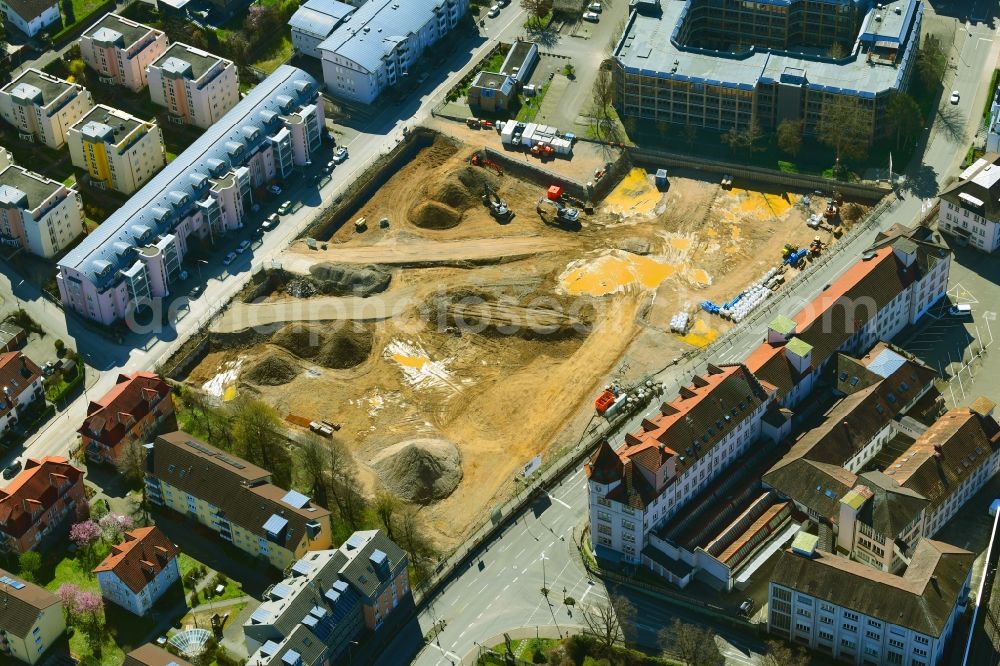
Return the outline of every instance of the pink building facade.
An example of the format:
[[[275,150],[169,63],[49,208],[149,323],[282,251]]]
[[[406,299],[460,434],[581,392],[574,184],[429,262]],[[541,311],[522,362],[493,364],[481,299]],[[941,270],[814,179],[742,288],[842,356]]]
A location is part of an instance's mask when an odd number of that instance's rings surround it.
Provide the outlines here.
[[[168,39],[163,32],[109,12],[82,35],[79,42],[82,58],[87,65],[98,73],[104,82],[123,86],[133,91],[139,91],[148,85],[146,68],[167,51]]]

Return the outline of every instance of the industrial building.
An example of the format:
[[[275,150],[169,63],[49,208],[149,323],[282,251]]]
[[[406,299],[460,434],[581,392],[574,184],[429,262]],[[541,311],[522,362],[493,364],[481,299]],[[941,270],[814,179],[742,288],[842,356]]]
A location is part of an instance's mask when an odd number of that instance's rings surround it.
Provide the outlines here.
[[[124,86],[135,93],[148,84],[146,69],[166,51],[168,44],[167,36],[164,32],[136,22],[113,13],[108,13],[81,35],[79,42],[81,56],[86,64],[98,73],[102,82]]]
[[[17,129],[21,139],[41,143],[53,149],[60,149],[65,145],[68,129],[93,106],[92,96],[83,86],[69,82],[33,68],[28,68],[0,90],[0,116]]]
[[[169,294],[171,284],[179,278],[184,257],[195,238],[206,241],[243,225],[253,204],[253,189],[279,178],[290,178],[295,168],[304,166],[321,144],[324,119],[318,83],[304,71],[284,65],[257,86],[248,95],[138,191],[59,262],[57,281],[63,305],[84,317],[107,325],[122,319],[138,304]]]
[[[120,110],[98,104],[69,128],[68,141],[73,165],[87,172],[90,184],[100,189],[111,189],[131,195],[167,164],[161,131],[155,121],[145,121]]]
[[[426,50],[452,32],[468,9],[468,0],[373,0],[369,0],[336,28],[332,34],[318,46],[321,55],[324,80],[328,91],[333,95],[365,104],[371,104],[379,95],[397,85]]]
[[[906,89],[914,66],[923,13],[922,0],[900,0],[884,5],[858,0],[770,0],[763,2],[688,0],[684,1],[638,2],[613,53],[616,109],[623,118],[638,122],[671,123],[724,132],[731,128],[744,129],[755,121],[764,131],[772,131],[785,119],[802,121],[805,133],[815,132],[825,107],[842,98],[853,100],[867,120],[868,140],[885,134],[884,110],[892,93]]]
[[[239,85],[237,69],[233,62],[185,44],[178,42],[170,45],[164,53],[147,67],[147,75],[151,99],[156,104],[167,108],[170,122],[193,125],[208,129],[239,102]]]

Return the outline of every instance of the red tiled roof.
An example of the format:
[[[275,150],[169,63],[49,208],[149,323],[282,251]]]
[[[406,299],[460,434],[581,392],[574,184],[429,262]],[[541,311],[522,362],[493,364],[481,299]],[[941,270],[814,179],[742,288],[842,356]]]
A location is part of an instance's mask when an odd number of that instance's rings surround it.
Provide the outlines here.
[[[28,459],[22,472],[5,488],[0,491],[0,531],[19,539],[32,525],[31,514],[26,505],[34,505],[46,512],[59,498],[58,484],[63,478],[72,484],[82,482],[84,472],[69,464],[65,457],[49,456],[39,459]]]
[[[18,396],[26,390],[37,379],[41,376],[41,370],[34,362],[20,351],[13,351],[0,354],[0,405],[0,418],[10,412]]]
[[[137,372],[132,375],[120,374],[114,387],[98,401],[92,401],[88,406],[87,416],[78,432],[101,442],[112,446],[119,442],[132,425],[148,415],[154,402],[170,393],[170,386],[156,374],[151,372]]]
[[[156,526],[136,529],[126,533],[124,542],[113,547],[111,553],[92,571],[96,574],[100,572],[111,571],[134,592],[138,593],[177,557],[179,550]]]

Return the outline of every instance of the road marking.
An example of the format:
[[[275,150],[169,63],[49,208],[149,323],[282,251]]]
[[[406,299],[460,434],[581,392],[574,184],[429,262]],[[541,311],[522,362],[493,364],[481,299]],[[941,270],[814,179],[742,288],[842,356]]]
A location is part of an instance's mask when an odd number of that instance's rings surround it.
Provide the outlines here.
[[[513,584],[517,582],[519,578],[519,577],[520,576],[516,577],[511,581],[511,584]]]
[[[482,612],[480,612],[477,616],[476,620],[481,619],[481,618],[484,613]]]
[[[510,583],[503,588],[502,592],[504,592],[510,587]]]
[[[487,588],[489,584],[485,584],[481,590],[480,590],[479,594],[482,594]]]
[[[447,650],[432,642],[433,643],[428,643],[429,646],[439,651],[445,655],[445,656],[455,660],[460,660],[461,658],[456,654]]]
[[[572,508],[569,504],[560,499],[559,499],[548,493],[547,493],[550,499],[560,504],[565,507],[565,508],[570,509]]]
[[[515,554],[515,559],[518,559],[524,553],[526,549],[524,548],[522,548],[516,556]]]
[[[461,639],[465,634],[468,630],[467,628],[466,630],[460,633],[459,635],[459,639]]]

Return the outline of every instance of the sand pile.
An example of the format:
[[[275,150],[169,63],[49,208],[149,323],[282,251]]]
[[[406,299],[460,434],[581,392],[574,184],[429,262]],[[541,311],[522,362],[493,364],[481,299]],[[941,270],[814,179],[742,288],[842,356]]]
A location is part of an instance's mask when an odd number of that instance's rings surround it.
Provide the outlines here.
[[[430,198],[438,202],[459,210],[463,210],[468,208],[477,203],[477,197],[467,189],[460,181],[447,178],[440,183],[436,190],[430,193]]]
[[[275,354],[270,354],[255,364],[243,374],[243,378],[252,383],[265,386],[276,386],[290,383],[298,374],[298,370],[291,362]]]
[[[335,369],[345,369],[357,366],[365,361],[370,354],[373,346],[373,336],[370,330],[361,326],[345,325],[337,328],[327,336],[315,358],[316,362],[328,368]]]
[[[310,267],[309,271],[312,281],[318,292],[327,295],[340,296],[351,295],[365,297],[384,291],[389,285],[391,278],[390,274],[372,266],[359,267],[329,263],[321,263]]]
[[[454,208],[434,200],[430,200],[419,203],[409,211],[410,222],[416,226],[424,229],[441,230],[453,228],[461,222],[462,213]]]
[[[495,189],[499,187],[499,177],[489,170],[479,167],[467,166],[463,166],[448,174],[449,179],[453,178],[458,180],[477,200],[482,195],[485,183]]]
[[[405,500],[425,504],[440,500],[449,496],[462,480],[461,456],[456,446],[447,440],[423,438],[404,441],[383,450],[372,460],[372,465],[383,484],[391,491]]]
[[[318,327],[296,323],[287,325],[278,330],[271,338],[271,342],[300,358],[311,359],[318,354],[326,338]]]

